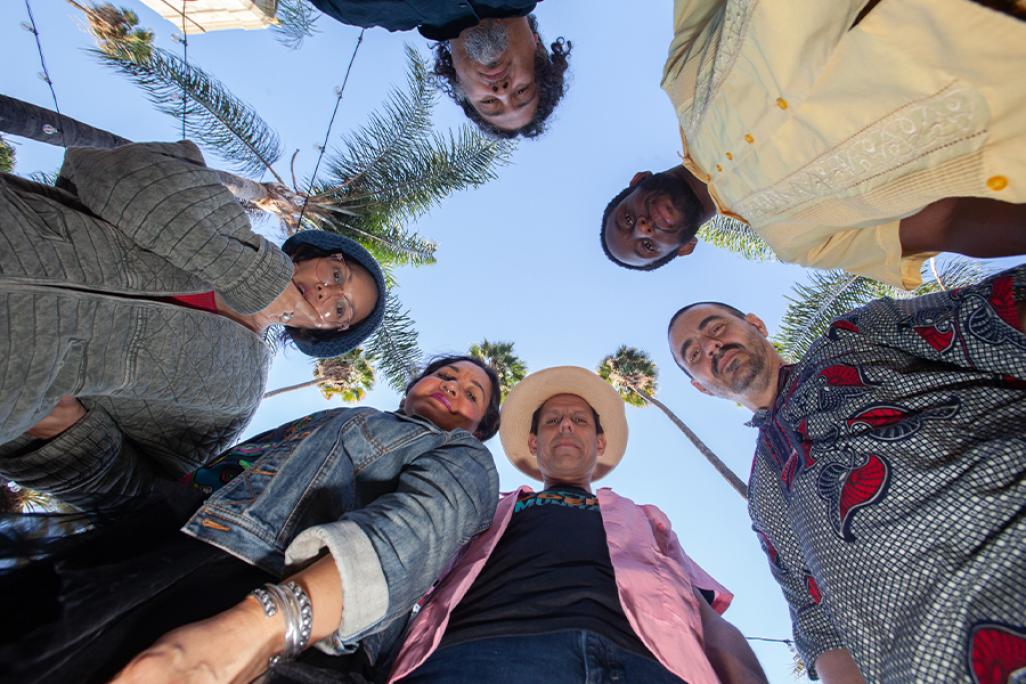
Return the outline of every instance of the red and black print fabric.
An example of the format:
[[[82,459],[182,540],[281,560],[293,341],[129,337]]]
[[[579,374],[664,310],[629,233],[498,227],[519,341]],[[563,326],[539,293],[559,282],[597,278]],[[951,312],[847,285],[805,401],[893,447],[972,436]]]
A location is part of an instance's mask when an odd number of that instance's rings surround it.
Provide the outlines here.
[[[759,431],[750,485],[750,509],[755,531],[791,609],[797,647],[808,664],[828,649],[849,648],[868,682],[923,682],[1026,683],[1026,422],[1026,341],[1016,303],[1026,301],[1026,265],[997,275],[971,287],[903,300],[881,299],[836,320],[800,363],[782,370],[776,404],[753,419]]]

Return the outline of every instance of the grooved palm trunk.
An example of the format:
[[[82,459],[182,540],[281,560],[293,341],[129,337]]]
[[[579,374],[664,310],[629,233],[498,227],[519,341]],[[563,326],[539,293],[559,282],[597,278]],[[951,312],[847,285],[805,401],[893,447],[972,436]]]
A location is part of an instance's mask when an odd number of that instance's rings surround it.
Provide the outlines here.
[[[265,399],[291,391],[318,384],[325,379],[322,377],[316,377],[311,380],[275,389],[265,393],[262,398]]]
[[[104,130],[93,127],[63,114],[0,94],[0,132],[58,146],[110,148],[131,143],[131,141]],[[264,210],[269,210],[260,204],[275,200],[267,185],[217,169],[209,169],[217,175],[222,183],[240,201],[254,205]],[[289,194],[286,199],[294,199],[299,196]],[[287,189],[281,188],[282,192],[287,193]]]
[[[90,126],[65,115],[4,95],[0,95],[0,131],[5,133],[58,146],[110,148],[126,144],[131,141],[101,129]]]
[[[632,386],[634,391],[646,401],[658,407],[684,434],[727,482],[743,498],[747,501],[747,488],[743,481],[680,419],[665,405],[654,397]]]

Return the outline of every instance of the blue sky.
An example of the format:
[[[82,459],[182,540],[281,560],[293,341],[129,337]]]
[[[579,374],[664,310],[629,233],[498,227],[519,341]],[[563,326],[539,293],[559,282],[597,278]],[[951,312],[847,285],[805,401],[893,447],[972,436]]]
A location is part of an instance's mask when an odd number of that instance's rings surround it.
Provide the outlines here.
[[[436,266],[399,270],[400,296],[418,323],[422,348],[429,354],[462,350],[483,338],[513,341],[531,370],[567,363],[592,368],[624,342],[648,351],[661,369],[659,396],[745,480],[749,472],[755,432],[743,425],[750,413],[737,405],[701,396],[675,368],[663,337],[668,318],[679,306],[697,300],[723,300],[760,315],[774,331],[785,308],[784,294],[805,274],[798,266],[753,263],[701,244],[694,256],[652,273],[627,272],[608,263],[597,244],[600,211],[636,170],[662,170],[679,162],[679,138],[671,104],[659,88],[661,68],[671,36],[671,0],[619,3],[582,0],[545,0],[536,11],[544,38],[562,35],[573,41],[570,90],[544,139],[522,143],[495,183],[453,196],[418,223],[417,231],[439,243]],[[726,616],[748,636],[790,637],[788,611],[752,531],[744,504],[656,408],[627,408],[631,435],[626,459],[603,483],[638,502],[656,504],[668,514],[686,552],[737,595]],[[297,176],[310,174],[358,30],[321,18],[321,32],[296,52],[279,45],[268,31],[222,32],[190,37],[189,60],[216,75],[278,131],[288,152],[278,171],[287,176],[287,158],[298,148]],[[173,140],[179,137],[178,123],[155,111],[133,85],[101,66],[83,50],[91,45],[79,13],[60,0],[31,0],[60,107],[68,115],[135,140]],[[404,41],[425,51],[426,42],[415,33],[397,34],[369,29],[354,67],[332,140],[365,120],[393,84],[405,82]],[[23,2],[0,2],[0,61],[5,64],[1,92],[51,108],[31,34],[18,27],[27,17]],[[311,412],[339,405],[309,388],[265,401],[247,430],[248,436]],[[18,173],[56,170],[63,152],[40,144],[18,141]],[[296,351],[279,355],[269,378],[269,389],[309,379],[312,364]],[[772,682],[792,682],[790,653],[783,645],[751,642]],[[178,51],[172,26],[135,0],[123,0],[157,36],[157,44]],[[523,479],[505,460],[497,437],[488,444],[498,463],[503,489],[513,489]],[[399,397],[383,383],[367,397],[366,404],[385,409],[396,407]],[[442,100],[435,116],[439,127],[460,123],[462,115],[453,104]],[[281,238],[273,224],[259,226],[270,237]],[[210,165],[218,165],[215,151],[205,149]]]

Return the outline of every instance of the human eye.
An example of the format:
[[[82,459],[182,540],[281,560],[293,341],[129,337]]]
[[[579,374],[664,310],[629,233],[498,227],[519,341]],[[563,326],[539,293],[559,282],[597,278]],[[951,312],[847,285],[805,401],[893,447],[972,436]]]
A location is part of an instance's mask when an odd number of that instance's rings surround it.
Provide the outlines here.
[[[478,399],[474,392],[468,389],[465,393],[467,397],[472,403],[476,404],[478,403]]]
[[[553,415],[549,415],[544,421],[545,424],[550,425],[556,424],[558,421],[558,417],[557,417]]]
[[[336,315],[343,329],[348,328],[351,323],[352,317],[352,310],[347,299],[341,298],[336,301]]]
[[[635,224],[635,220],[633,216],[630,212],[624,212],[624,224],[629,228],[633,228],[634,224]]]
[[[573,419],[575,423],[580,424],[587,424],[587,420],[582,416],[575,416]]]
[[[653,254],[657,252],[654,242],[648,239],[644,239],[639,243],[644,251],[649,254]]]

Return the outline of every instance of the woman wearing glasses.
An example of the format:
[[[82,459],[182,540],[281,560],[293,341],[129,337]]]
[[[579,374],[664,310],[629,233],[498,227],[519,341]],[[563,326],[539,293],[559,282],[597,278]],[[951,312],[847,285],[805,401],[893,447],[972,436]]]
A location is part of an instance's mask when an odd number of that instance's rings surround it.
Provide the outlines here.
[[[0,173],[0,453],[0,476],[29,488],[46,491],[71,504],[94,507],[112,504],[195,470],[235,440],[261,401],[273,348],[267,344],[269,328],[284,325],[284,336],[310,357],[331,357],[352,349],[372,333],[383,317],[386,284],[379,266],[366,250],[344,237],[319,231],[300,232],[279,248],[252,231],[247,215],[189,141],[170,144],[134,144],[111,150],[69,149],[56,188]]]

